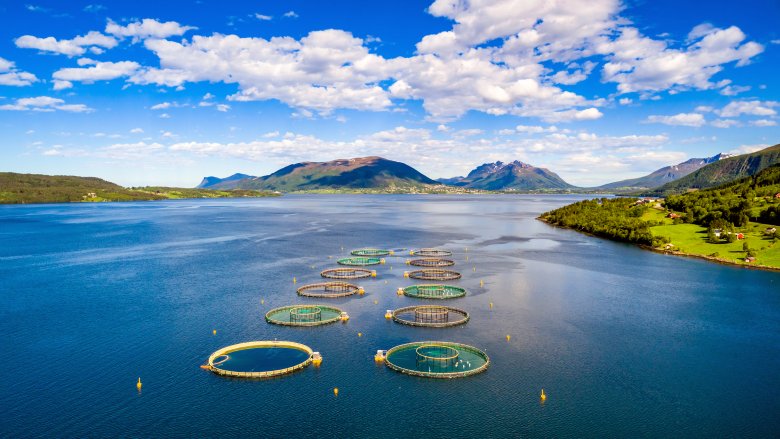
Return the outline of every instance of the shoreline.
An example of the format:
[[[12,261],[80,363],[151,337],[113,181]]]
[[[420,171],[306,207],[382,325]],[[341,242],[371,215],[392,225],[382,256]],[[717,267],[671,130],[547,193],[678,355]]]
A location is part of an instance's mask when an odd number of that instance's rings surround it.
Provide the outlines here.
[[[725,259],[706,255],[687,253],[678,251],[666,250],[657,248],[644,244],[635,244],[628,242],[621,241],[602,236],[581,231],[573,228],[553,224],[538,216],[536,219],[552,227],[570,230],[593,237],[610,241],[631,245],[656,253],[675,256],[692,258],[705,260],[711,262],[723,265],[748,269],[768,271],[780,272],[780,267],[769,266],[765,265],[757,264],[752,265],[746,264],[735,263]]]

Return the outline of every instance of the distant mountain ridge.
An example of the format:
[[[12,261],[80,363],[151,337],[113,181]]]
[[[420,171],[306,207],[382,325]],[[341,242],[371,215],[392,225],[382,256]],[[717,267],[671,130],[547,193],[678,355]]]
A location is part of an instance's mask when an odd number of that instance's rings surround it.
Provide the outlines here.
[[[489,190],[528,190],[551,189],[570,189],[575,188],[553,172],[544,168],[539,168],[523,162],[517,160],[507,163],[500,161],[482,164],[473,170],[465,177],[459,177],[439,179],[440,183],[476,189]]]
[[[649,189],[658,187],[681,178],[707,165],[732,156],[731,154],[721,153],[708,158],[693,158],[681,163],[661,168],[645,176],[632,179],[628,179],[610,183],[598,187],[595,189]]]
[[[753,153],[734,156],[719,160],[709,164],[679,179],[646,192],[647,195],[660,196],[682,193],[692,189],[703,189],[715,187],[738,179],[754,175],[766,168],[780,162],[780,144],[778,144]]]
[[[226,184],[242,189],[260,189],[287,192],[293,191],[335,189],[343,188],[352,189],[361,189],[434,185],[438,183],[410,166],[403,163],[390,160],[380,157],[372,156],[368,157],[345,159],[341,159],[325,162],[303,162],[289,165],[269,175],[258,177],[249,176],[244,178],[234,179],[227,183],[219,182],[215,186]]]
[[[239,181],[248,178],[255,178],[255,176],[240,173],[236,173],[226,178],[220,178],[212,176],[204,177],[200,184],[195,188],[206,189],[233,189],[237,187]]]

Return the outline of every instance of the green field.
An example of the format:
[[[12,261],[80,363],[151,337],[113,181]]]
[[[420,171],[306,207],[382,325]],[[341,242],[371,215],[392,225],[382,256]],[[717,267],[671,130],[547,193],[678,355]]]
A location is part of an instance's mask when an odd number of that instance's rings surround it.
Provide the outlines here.
[[[753,222],[737,230],[745,235],[745,240],[737,240],[732,243],[723,242],[715,244],[707,241],[707,228],[694,224],[672,224],[672,220],[665,217],[668,212],[649,208],[642,218],[649,221],[660,221],[665,225],[654,226],[649,229],[654,236],[663,236],[668,238],[673,246],[670,250],[678,251],[685,254],[717,258],[719,260],[725,262],[744,265],[761,265],[780,268],[780,240],[776,240],[763,232],[768,228],[773,226]],[[745,263],[746,253],[743,248],[745,241],[756,254],[756,261],[751,263]]]

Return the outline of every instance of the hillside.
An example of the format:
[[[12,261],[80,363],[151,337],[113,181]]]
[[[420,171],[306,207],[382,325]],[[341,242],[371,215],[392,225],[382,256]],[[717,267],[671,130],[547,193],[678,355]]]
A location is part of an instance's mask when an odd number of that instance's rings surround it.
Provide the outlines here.
[[[474,169],[465,177],[459,177],[437,180],[442,183],[470,188],[486,190],[521,190],[519,191],[546,189],[570,189],[575,187],[562,180],[557,174],[544,168],[540,168],[518,161],[507,163],[499,161],[494,163],[486,163]]]
[[[213,176],[205,177],[198,186],[195,187],[198,189],[235,189],[239,185],[239,181],[244,179],[255,178],[257,177],[246,174],[237,173],[225,178],[220,178]]]
[[[191,189],[159,187],[125,188],[105,180],[93,177],[63,176],[54,176],[35,174],[24,174],[4,172],[0,174],[0,204],[51,203],[81,202],[122,201],[135,201],[191,198],[257,197],[275,195],[267,192],[251,191],[219,191],[204,189]]]
[[[406,164],[378,157],[362,157],[364,158],[342,159],[325,162],[305,162],[289,165],[269,175],[236,181],[236,188],[271,190],[287,192],[298,191],[316,191],[334,189],[368,189],[410,187],[421,187],[438,183]]]
[[[632,179],[628,179],[610,183],[598,187],[595,189],[624,189],[631,190],[656,188],[670,182],[675,181],[711,163],[731,157],[729,154],[719,154],[708,158],[693,158],[679,164],[664,167],[642,177]]]
[[[701,189],[712,188],[744,177],[751,176],[768,167],[780,162],[780,144],[756,152],[727,158],[707,165],[679,179],[646,192],[647,196],[664,196],[682,193],[692,189]]]
[[[678,255],[693,256],[725,263],[780,269],[780,169],[779,163],[755,174],[718,187],[667,197],[663,207],[655,207],[657,202],[645,203],[634,198],[605,198],[578,202],[541,215],[540,219],[554,225],[565,227],[615,240],[642,244],[655,250]]]

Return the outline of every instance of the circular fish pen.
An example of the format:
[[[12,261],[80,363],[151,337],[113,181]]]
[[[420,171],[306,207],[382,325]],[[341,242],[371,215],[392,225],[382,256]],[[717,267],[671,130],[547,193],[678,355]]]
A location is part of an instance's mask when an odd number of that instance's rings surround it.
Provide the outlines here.
[[[423,269],[409,272],[408,275],[409,278],[420,280],[432,280],[443,281],[461,279],[461,274],[455,271],[439,269]]]
[[[401,308],[397,309],[392,312],[392,317],[395,322],[411,326],[440,328],[449,327],[465,324],[470,318],[468,312],[457,308],[434,305],[420,305]]]
[[[402,289],[404,295],[409,297],[427,299],[450,299],[462,297],[466,295],[466,291],[464,288],[448,285],[428,284],[430,285],[415,285],[406,287]]]
[[[422,258],[418,259],[415,259],[408,261],[408,265],[423,267],[445,267],[454,266],[455,262],[449,259],[435,258]]]
[[[343,297],[357,294],[363,292],[362,288],[352,284],[344,282],[326,282],[322,283],[318,283],[301,286],[297,290],[297,294],[301,296],[308,297],[333,298]]]
[[[340,320],[341,316],[344,311],[338,308],[324,305],[293,305],[272,309],[265,314],[266,321],[273,324],[288,326],[315,326],[329,324]]]
[[[353,257],[349,257],[336,260],[339,265],[354,266],[366,266],[384,264],[385,260],[377,257],[368,257],[357,256]]]
[[[336,268],[332,269],[327,269],[321,272],[321,276],[324,278],[335,279],[359,279],[363,278],[376,277],[376,272],[372,270],[357,268]]]
[[[233,345],[222,348],[211,354],[204,368],[216,374],[224,376],[246,378],[266,378],[288,374],[302,369],[311,363],[314,352],[307,345],[286,341],[253,341]]]
[[[393,254],[393,251],[389,250],[370,248],[364,248],[360,249],[352,250],[350,254],[354,256],[373,257],[379,257],[391,255]]]
[[[385,356],[385,364],[390,368],[399,372],[416,376],[434,378],[460,378],[483,372],[488,368],[490,361],[486,353],[472,346],[453,342],[431,341],[423,341],[403,344],[388,350]]]
[[[414,256],[427,257],[443,257],[452,256],[453,254],[451,251],[432,248],[423,248],[421,249],[410,251],[410,255]]]

